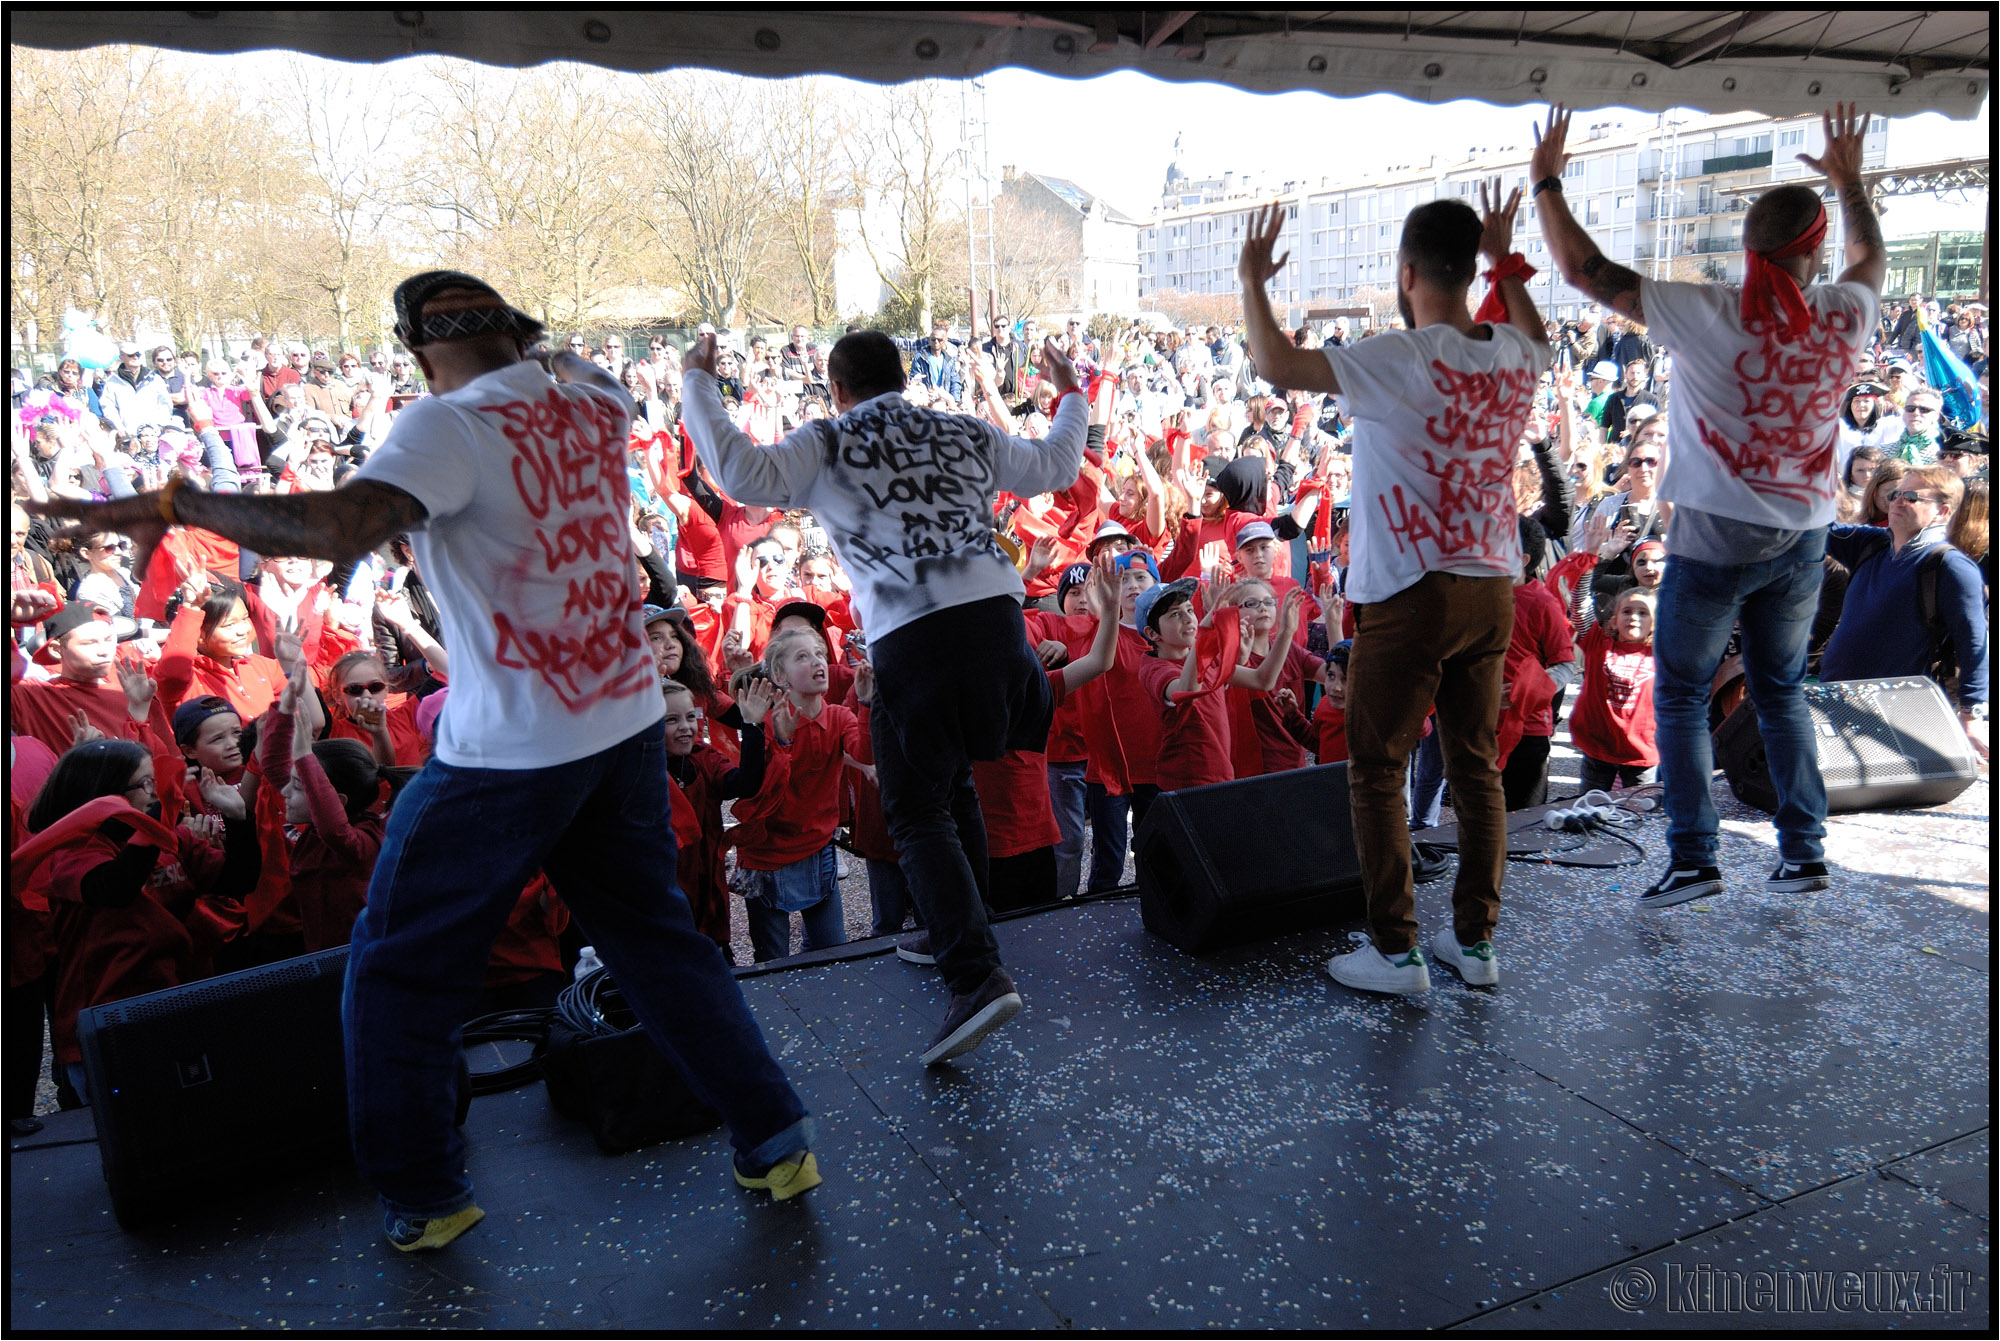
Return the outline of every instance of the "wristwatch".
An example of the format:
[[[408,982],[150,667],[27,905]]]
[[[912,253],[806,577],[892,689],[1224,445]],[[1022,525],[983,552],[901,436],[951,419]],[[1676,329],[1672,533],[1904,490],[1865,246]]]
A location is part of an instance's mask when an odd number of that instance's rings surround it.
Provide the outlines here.
[[[1538,197],[1544,190],[1554,190],[1560,195],[1563,191],[1561,178],[1555,175],[1551,175],[1536,182],[1532,188],[1530,198]]]

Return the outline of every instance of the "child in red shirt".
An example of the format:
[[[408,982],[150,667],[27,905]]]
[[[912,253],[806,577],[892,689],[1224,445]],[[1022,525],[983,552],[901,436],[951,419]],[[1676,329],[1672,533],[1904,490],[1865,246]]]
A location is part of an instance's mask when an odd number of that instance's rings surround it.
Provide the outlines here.
[[[850,765],[872,776],[873,770],[853,757],[859,745],[859,723],[847,707],[827,702],[828,660],[824,637],[809,629],[785,629],[772,637],[760,672],[787,695],[771,712],[772,736],[764,788],[734,807],[738,823],[732,834],[738,852],[739,889],[745,896],[754,952],[758,963],[790,954],[790,913],[800,913],[808,951],[843,944],[846,938],[832,841],[840,813],[842,770]],[[739,699],[756,667],[734,679]]]
[[[1654,660],[1652,642],[1655,611],[1651,594],[1636,587],[1621,593],[1612,606],[1608,630],[1603,622],[1587,630],[1578,644],[1585,671],[1582,687],[1571,721],[1571,738],[1582,755],[1582,788],[1636,787],[1653,781],[1658,762],[1653,704]]]
[[[1332,647],[1321,669],[1320,681],[1324,692],[1314,712],[1313,721],[1317,741],[1316,760],[1321,765],[1347,761],[1348,756],[1345,723],[1346,672],[1353,641],[1344,639]]]
[[[1251,577],[1236,583],[1233,599],[1240,613],[1247,668],[1258,669],[1276,646],[1282,666],[1276,688],[1268,694],[1233,686],[1226,690],[1237,777],[1258,776],[1306,766],[1305,747],[1312,739],[1312,728],[1302,712],[1308,684],[1318,681],[1322,660],[1306,651],[1297,639],[1280,644],[1275,636],[1282,595],[1300,586],[1290,579]],[[1302,618],[1317,613],[1316,605],[1302,606]]]
[[[1062,836],[1052,806],[1047,755],[1042,752],[1014,750],[993,761],[974,761],[972,767],[987,837],[988,875],[985,896],[990,913],[1048,904],[1075,892],[1058,888],[1056,850]],[[1070,693],[1104,674],[1113,663],[1118,631],[1119,580],[1112,555],[1105,553],[1083,585],[1083,600],[1097,620],[1089,652],[1064,666],[1047,670],[1055,703],[1060,706]]]
[[[1214,609],[1207,620],[1196,621],[1192,592],[1183,584],[1149,589],[1134,608],[1156,646],[1154,656],[1141,664],[1138,673],[1141,685],[1161,716],[1161,746],[1156,776],[1161,792],[1230,781],[1235,778],[1224,685],[1270,692],[1286,664],[1283,658],[1271,658],[1254,671],[1240,663],[1241,648],[1229,646],[1238,611]],[[1210,684],[1198,684],[1199,633],[1217,621],[1229,667]],[[1301,604],[1299,592],[1284,600],[1277,643],[1290,644],[1297,626]]]
[[[682,792],[700,822],[700,837],[693,843],[682,843],[677,853],[678,885],[693,909],[696,926],[728,955],[730,944],[728,893],[724,869],[725,837],[721,802],[757,795],[766,782],[765,745],[762,723],[779,695],[769,680],[750,678],[736,704],[741,719],[740,764],[700,739],[704,715],[690,687],[669,678],[662,687],[666,702],[665,735],[669,781]]]
[[[387,775],[362,743],[346,739],[312,740],[319,713],[308,670],[301,662],[272,708],[260,721],[258,750],[266,785],[278,788],[283,795],[286,823],[302,827],[290,856],[291,892],[302,926],[305,951],[310,953],[347,944],[366,900],[374,865],[384,838],[386,818],[379,804]]]

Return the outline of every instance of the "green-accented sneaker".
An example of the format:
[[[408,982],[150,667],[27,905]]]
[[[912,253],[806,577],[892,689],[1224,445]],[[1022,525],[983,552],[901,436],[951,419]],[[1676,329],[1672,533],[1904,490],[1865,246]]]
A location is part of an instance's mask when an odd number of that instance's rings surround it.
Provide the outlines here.
[[[769,1191],[774,1201],[783,1201],[819,1185],[823,1180],[817,1168],[816,1158],[812,1152],[804,1151],[777,1162],[762,1174],[754,1176],[747,1174],[732,1159],[732,1170],[739,1185],[748,1189]]]
[[[470,1205],[447,1216],[423,1218],[407,1218],[391,1213],[385,1214],[385,1233],[392,1245],[402,1252],[437,1249],[447,1245],[484,1218],[484,1211],[475,1205]]]
[[[1462,944],[1451,929],[1443,929],[1433,934],[1431,945],[1435,960],[1455,971],[1467,985],[1497,986],[1499,976],[1496,956],[1491,940],[1482,940],[1469,947]]]
[[[1371,942],[1352,952],[1334,957],[1328,961],[1327,970],[1336,981],[1355,990],[1394,994],[1411,994],[1426,991],[1430,985],[1428,969],[1420,949],[1415,947],[1393,958],[1385,957]]]

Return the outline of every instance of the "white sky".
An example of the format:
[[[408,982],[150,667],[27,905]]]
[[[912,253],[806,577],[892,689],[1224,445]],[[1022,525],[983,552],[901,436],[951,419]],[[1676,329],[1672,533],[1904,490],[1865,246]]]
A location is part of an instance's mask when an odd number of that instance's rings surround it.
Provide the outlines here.
[[[1135,218],[1146,219],[1157,204],[1176,135],[1182,136],[1182,170],[1195,179],[1248,170],[1264,185],[1323,175],[1338,178],[1372,169],[1460,153],[1472,146],[1529,145],[1538,111],[1465,100],[1433,105],[1410,102],[1391,94],[1342,99],[1311,92],[1257,94],[1209,83],[1171,84],[1131,70],[1079,82],[1012,68],[987,76],[990,155],[995,175],[1004,163],[1072,180]],[[1974,121],[1955,121],[1934,113],[1893,122],[1887,146],[1891,165],[1988,155],[1990,134],[1987,104]],[[1919,232],[1979,229],[1987,209],[1984,194],[1969,202],[1941,202],[1928,197],[1896,198],[1884,215],[1885,233],[1892,238]],[[1616,108],[1590,110],[1590,118],[1649,125],[1656,113]]]

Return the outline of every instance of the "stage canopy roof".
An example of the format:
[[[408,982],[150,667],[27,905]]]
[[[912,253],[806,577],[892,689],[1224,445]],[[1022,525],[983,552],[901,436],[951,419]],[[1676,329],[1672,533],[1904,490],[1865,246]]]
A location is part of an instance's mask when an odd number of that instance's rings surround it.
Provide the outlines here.
[[[12,42],[57,50],[120,42],[222,54],[282,47],[345,61],[380,62],[417,54],[442,54],[505,67],[568,59],[631,72],[693,66],[766,77],[828,72],[883,84],[932,77],[964,78],[1011,66],[1077,79],[1133,68],[1166,80],[1217,82],[1259,92],[1313,90],[1344,97],[1388,91],[1423,103],[1469,98],[1510,106],[1560,99],[1575,105],[1798,114],[1844,100],[1895,116],[1933,110],[1963,119],[1975,115],[1989,89],[1991,6],[1945,8],[1733,9],[1641,6],[1617,9],[993,10],[523,7],[504,9],[174,9],[12,8]]]

